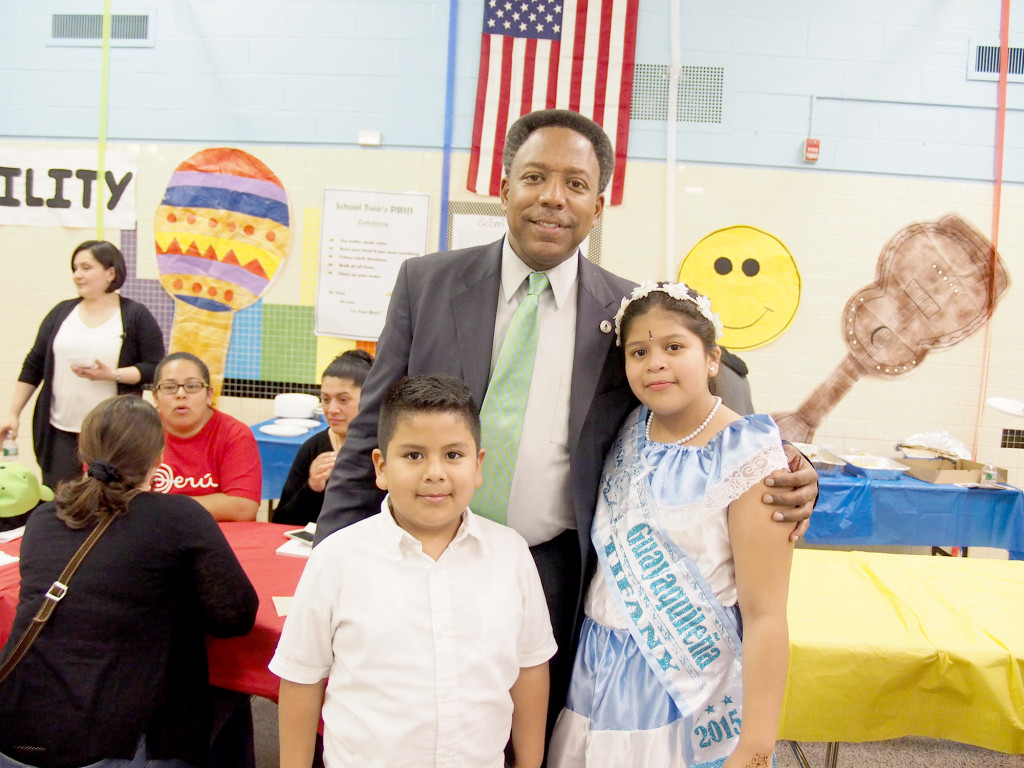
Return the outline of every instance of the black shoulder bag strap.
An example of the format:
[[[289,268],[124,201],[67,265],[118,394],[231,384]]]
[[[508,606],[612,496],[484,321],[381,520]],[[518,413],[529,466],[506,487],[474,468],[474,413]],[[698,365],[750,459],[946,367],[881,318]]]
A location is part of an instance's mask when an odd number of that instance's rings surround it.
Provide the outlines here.
[[[97,525],[70,560],[59,577],[47,591],[42,604],[10,654],[0,667],[0,684],[5,680],[28,651],[50,617],[59,601],[67,594],[69,581],[86,556],[117,516],[111,513],[104,521]]]

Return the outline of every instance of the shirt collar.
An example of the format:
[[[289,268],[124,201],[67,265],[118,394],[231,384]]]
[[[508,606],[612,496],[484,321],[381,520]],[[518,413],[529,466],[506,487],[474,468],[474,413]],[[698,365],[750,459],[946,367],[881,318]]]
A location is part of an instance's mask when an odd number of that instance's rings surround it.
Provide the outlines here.
[[[528,276],[533,270],[523,262],[513,250],[506,235],[503,242],[501,272],[501,285],[502,295],[506,303],[511,302]],[[575,257],[567,259],[558,265],[545,271],[550,284],[556,307],[561,310],[563,304],[569,297],[577,279],[580,255],[578,249]]]
[[[381,504],[381,512],[380,516],[383,533],[389,546],[393,546],[396,555],[400,557],[415,553],[422,554],[422,543],[398,525],[391,513],[389,502],[391,496],[387,495]],[[468,545],[474,543],[484,554],[488,550],[481,534],[479,518],[467,507],[463,512],[459,528],[454,538],[446,550]]]

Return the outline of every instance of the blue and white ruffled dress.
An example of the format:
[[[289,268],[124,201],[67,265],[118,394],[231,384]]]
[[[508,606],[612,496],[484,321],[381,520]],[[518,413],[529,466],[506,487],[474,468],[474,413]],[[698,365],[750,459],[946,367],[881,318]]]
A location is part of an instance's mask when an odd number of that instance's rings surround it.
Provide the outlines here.
[[[552,768],[612,767],[659,768],[666,766],[719,767],[725,759],[708,762],[693,761],[684,716],[640,650],[628,628],[627,620],[600,567],[591,582],[585,602],[585,615],[566,708],[559,717],[549,751],[548,765]],[[644,434],[649,411],[642,405],[626,422],[619,439],[635,441],[640,459],[638,467],[617,463],[612,450],[605,465],[602,486],[619,482],[646,482],[661,525],[698,568],[709,590],[740,628],[734,569],[728,530],[728,505],[774,470],[786,467],[778,429],[769,416],[756,414],[738,419],[713,437],[706,446],[692,447],[648,441]],[[609,513],[599,505],[597,515]]]

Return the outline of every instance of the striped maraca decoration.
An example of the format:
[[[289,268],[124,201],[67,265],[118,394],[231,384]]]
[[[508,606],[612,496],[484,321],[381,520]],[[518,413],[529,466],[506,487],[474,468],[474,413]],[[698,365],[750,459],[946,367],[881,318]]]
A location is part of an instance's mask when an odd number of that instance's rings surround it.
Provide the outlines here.
[[[162,286],[176,300],[169,351],[189,351],[209,365],[215,400],[221,392],[234,312],[253,304],[270,284],[287,255],[289,243],[289,212],[286,191],[276,175],[261,161],[240,149],[218,148],[200,151],[180,164],[173,173],[153,222],[158,266]]]

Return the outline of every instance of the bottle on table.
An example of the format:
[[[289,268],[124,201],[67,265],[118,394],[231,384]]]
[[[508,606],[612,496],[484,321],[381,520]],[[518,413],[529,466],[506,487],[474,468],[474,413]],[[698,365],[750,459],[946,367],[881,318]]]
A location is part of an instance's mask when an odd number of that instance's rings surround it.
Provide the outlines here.
[[[998,485],[998,472],[994,463],[990,461],[985,463],[980,474],[980,484],[983,486],[993,487]]]

